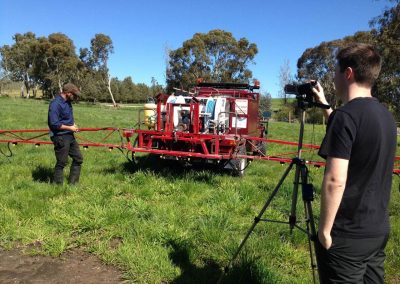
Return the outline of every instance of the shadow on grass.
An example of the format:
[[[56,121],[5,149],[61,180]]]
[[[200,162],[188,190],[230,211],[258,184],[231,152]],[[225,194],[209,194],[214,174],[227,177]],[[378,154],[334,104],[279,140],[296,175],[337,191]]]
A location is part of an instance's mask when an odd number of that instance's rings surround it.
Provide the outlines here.
[[[168,244],[172,249],[169,256],[174,265],[180,267],[181,271],[181,275],[173,280],[171,283],[177,284],[190,283],[196,284],[205,283],[217,283],[222,273],[223,269],[213,260],[203,260],[204,266],[200,267],[197,266],[190,261],[190,249],[186,243],[179,243],[175,241],[169,241]],[[252,283],[256,284],[263,283],[261,279],[260,274],[254,262],[242,262],[239,266],[235,266],[230,269],[228,273],[223,276],[221,283],[230,283],[245,284]]]
[[[51,183],[53,178],[53,173],[54,169],[52,168],[40,166],[39,166],[33,170],[32,173],[32,177],[34,181],[38,182],[47,183]]]
[[[215,175],[230,175],[229,171],[222,169],[217,165],[208,164],[200,162],[191,164],[187,163],[186,164],[179,161],[160,159],[157,155],[151,155],[142,156],[135,158],[135,162],[125,162],[123,165],[123,171],[127,173],[133,173],[137,171],[151,172],[157,175],[160,175],[167,179],[173,181],[177,179],[184,179],[189,178],[196,182],[213,183]],[[112,168],[107,169],[107,173],[114,173],[119,169]]]

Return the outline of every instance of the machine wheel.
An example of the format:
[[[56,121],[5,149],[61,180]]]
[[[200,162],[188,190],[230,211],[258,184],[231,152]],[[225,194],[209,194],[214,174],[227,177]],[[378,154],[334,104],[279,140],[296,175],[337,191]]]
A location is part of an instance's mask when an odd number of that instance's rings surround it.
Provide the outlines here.
[[[254,152],[254,155],[260,155],[265,156],[266,154],[266,143],[265,141],[261,141],[257,146]]]
[[[137,161],[135,157],[135,152],[132,151],[131,154],[131,160],[132,164],[136,166],[137,165]],[[134,147],[136,147],[138,144],[138,137],[137,135],[132,145]]]
[[[130,171],[134,172],[136,171],[138,166],[138,162],[136,158],[135,153],[134,151],[129,151],[129,149],[126,153],[126,157],[129,162],[129,167]],[[137,143],[137,138],[136,138],[133,143],[133,145],[134,148]]]
[[[233,174],[234,176],[243,177],[244,175],[245,169],[247,168],[248,162],[246,158],[239,158],[237,159],[233,159],[229,160],[230,165],[231,163]],[[238,154],[242,155],[246,155],[246,149],[245,145],[241,145],[238,150]]]

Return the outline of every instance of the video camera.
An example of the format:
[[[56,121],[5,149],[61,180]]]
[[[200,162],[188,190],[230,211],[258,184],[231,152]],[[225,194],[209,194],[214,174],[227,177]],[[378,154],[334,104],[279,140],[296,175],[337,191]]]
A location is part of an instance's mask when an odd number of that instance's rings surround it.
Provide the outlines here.
[[[286,94],[292,94],[296,95],[296,98],[301,106],[304,108],[311,106],[313,106],[321,108],[329,109],[331,107],[328,105],[322,104],[315,101],[315,97],[314,93],[312,89],[317,85],[317,81],[312,81],[307,83],[301,84],[289,84],[285,85],[284,90]]]

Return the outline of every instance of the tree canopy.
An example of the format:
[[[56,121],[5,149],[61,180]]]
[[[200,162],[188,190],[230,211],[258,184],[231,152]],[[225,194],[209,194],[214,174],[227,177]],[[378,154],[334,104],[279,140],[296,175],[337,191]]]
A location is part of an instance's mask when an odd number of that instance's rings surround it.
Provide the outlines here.
[[[48,36],[48,38],[44,37],[38,39],[38,43],[35,50],[35,54],[39,59],[35,64],[35,80],[37,84],[43,83],[42,84],[44,90],[50,93],[61,91],[62,85],[66,82],[74,80],[76,68],[79,60],[75,53],[75,47],[71,39],[68,38],[65,34],[59,33],[53,33]]]
[[[221,30],[212,30],[207,33],[197,33],[190,39],[184,42],[182,47],[169,52],[169,61],[167,69],[167,89],[171,91],[174,87],[183,88],[190,88],[196,84],[197,79],[201,78],[206,81],[223,82],[228,82],[247,81],[252,77],[252,73],[247,67],[249,63],[254,63],[253,60],[258,51],[256,44],[250,42],[245,38],[236,40],[231,33]]]
[[[400,6],[399,1],[393,1],[398,3],[393,8],[389,8],[380,16],[372,20],[370,24],[373,30],[364,32],[358,32],[353,35],[340,39],[324,42],[315,47],[306,49],[298,60],[297,65],[297,78],[300,82],[311,79],[317,79],[323,87],[327,96],[328,101],[333,105],[337,105],[336,98],[334,95],[334,87],[333,82],[337,51],[341,48],[352,43],[360,42],[372,44],[377,47],[382,57],[382,68],[381,73],[372,91],[374,96],[382,102],[386,103],[398,119],[400,118],[400,66],[397,59],[400,58]]]
[[[9,76],[11,80],[16,81],[22,81],[24,84],[28,94],[30,90],[34,84],[34,64],[38,61],[38,57],[34,51],[38,43],[38,41],[34,33],[28,32],[23,34],[16,33],[13,38],[15,42],[12,46],[6,45],[0,47],[0,54],[2,58],[1,67],[5,70],[5,74]]]
[[[60,33],[54,33],[46,37],[37,37],[31,31],[24,34],[17,33],[13,37],[14,44],[0,47],[0,53],[1,57],[0,66],[2,78],[23,83],[28,97],[33,89],[33,97],[37,88],[42,89],[44,96],[50,98],[61,91],[62,85],[67,82],[73,82],[82,89],[81,96],[83,100],[96,101],[111,101],[115,106],[116,102],[142,102],[164,90],[153,77],[151,87],[144,84],[135,84],[130,76],[120,81],[116,78],[111,78],[108,67],[108,61],[114,47],[110,37],[103,34],[97,34],[91,39],[89,48],[81,48],[78,56],[73,41],[67,35]]]
[[[375,28],[372,31],[378,47],[383,58],[383,63],[380,77],[378,79],[375,90],[380,100],[388,104],[393,108],[398,119],[400,119],[400,67],[399,63],[400,53],[400,1],[395,1],[397,5],[385,11],[381,16],[377,17],[370,22],[371,26]]]

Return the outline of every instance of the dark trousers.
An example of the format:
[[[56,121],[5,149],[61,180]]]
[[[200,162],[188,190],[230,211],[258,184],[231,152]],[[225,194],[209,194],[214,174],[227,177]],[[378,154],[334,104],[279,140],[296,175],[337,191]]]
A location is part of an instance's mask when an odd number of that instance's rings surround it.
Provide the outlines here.
[[[51,138],[53,142],[56,159],[53,182],[57,184],[63,184],[64,177],[63,173],[64,169],[68,162],[68,156],[72,157],[72,162],[69,176],[68,181],[71,185],[79,182],[79,180],[81,169],[81,165],[83,162],[83,157],[80,151],[79,146],[73,134],[65,134],[63,135],[58,135]]]
[[[388,235],[376,238],[354,239],[349,238],[333,237],[333,242],[331,247],[327,251],[317,239],[316,244],[316,252],[318,267],[320,282],[321,284],[330,283],[384,283],[384,264],[385,256],[384,249],[387,243]]]

